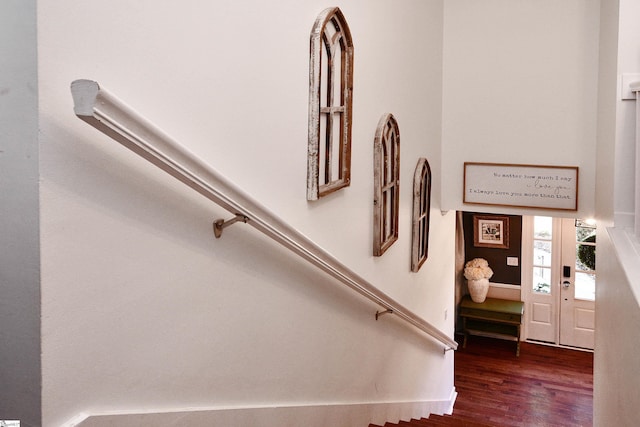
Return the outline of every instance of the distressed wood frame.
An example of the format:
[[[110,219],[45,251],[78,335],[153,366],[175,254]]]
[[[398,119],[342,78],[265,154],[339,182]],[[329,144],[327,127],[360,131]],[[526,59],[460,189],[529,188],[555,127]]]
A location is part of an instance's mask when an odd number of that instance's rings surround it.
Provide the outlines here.
[[[428,245],[430,221],[430,213],[431,183],[432,179],[430,166],[426,158],[419,158],[414,174],[413,189],[412,237],[412,247],[411,272],[417,272],[428,257]]]
[[[386,114],[379,119],[374,142],[374,219],[373,242],[373,256],[380,256],[398,239],[400,175],[400,134],[398,124],[393,114]]]
[[[317,18],[312,28],[310,40],[309,104],[307,179],[307,200],[315,200],[350,185],[351,167],[351,141],[353,70],[353,43],[349,27],[340,9],[335,6],[324,10]]]
[[[509,216],[485,215],[473,215],[474,231],[474,246],[501,249],[509,249]],[[495,237],[496,229],[499,234],[499,237]]]

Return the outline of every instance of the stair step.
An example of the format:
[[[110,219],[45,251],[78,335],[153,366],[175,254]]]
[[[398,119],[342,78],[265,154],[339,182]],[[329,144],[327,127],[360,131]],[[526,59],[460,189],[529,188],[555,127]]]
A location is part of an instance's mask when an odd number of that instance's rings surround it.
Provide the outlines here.
[[[448,415],[442,416],[432,414],[428,418],[416,419],[412,419],[409,421],[400,421],[397,423],[392,423],[388,422],[381,426],[374,424],[370,424],[369,427],[419,427],[450,426],[473,427],[494,427],[493,425],[481,422],[462,420],[457,420],[451,416]]]

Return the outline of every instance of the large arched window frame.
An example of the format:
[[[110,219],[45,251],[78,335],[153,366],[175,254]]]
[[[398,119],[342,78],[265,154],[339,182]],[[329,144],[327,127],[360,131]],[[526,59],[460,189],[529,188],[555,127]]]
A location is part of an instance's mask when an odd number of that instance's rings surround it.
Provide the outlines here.
[[[400,134],[397,121],[392,114],[386,114],[379,121],[374,142],[374,213],[373,256],[381,256],[398,238],[399,196],[400,142]]]
[[[429,164],[426,158],[419,158],[414,175],[413,192],[412,237],[412,249],[411,272],[417,272],[428,257],[428,247],[430,216],[431,178],[431,172]]]
[[[351,151],[352,90],[353,86],[353,45],[350,31],[344,16],[338,7],[326,9],[319,15],[312,29],[310,40],[310,64],[308,154],[307,199],[314,200],[350,185]]]

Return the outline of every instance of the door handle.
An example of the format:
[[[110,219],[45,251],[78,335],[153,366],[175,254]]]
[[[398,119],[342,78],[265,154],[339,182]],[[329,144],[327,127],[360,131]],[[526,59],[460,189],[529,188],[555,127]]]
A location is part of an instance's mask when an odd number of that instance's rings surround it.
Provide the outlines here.
[[[568,289],[570,287],[571,283],[570,281],[566,280],[562,282],[562,285],[564,289]]]

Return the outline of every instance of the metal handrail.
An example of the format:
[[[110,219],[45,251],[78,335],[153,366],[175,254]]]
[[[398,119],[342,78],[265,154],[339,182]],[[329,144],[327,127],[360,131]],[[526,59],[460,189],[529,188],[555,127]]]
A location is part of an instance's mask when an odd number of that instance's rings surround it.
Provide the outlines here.
[[[235,215],[231,222],[243,221],[284,246],[360,294],[382,307],[385,311],[376,313],[376,319],[380,314],[392,313],[445,345],[445,351],[457,349],[457,343],[447,335],[394,300],[348,268],[301,233],[292,227],[226,179],[222,175],[100,86],[97,82],[89,80],[75,80],[71,85],[75,113],[78,117],[225,209]],[[226,222],[218,220],[216,235],[221,234]]]

